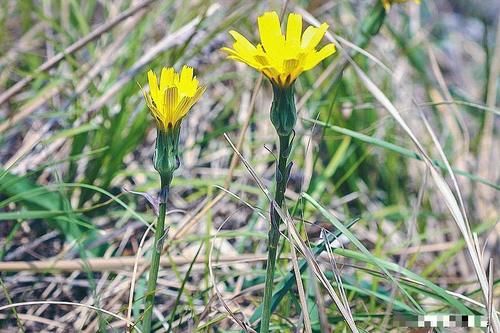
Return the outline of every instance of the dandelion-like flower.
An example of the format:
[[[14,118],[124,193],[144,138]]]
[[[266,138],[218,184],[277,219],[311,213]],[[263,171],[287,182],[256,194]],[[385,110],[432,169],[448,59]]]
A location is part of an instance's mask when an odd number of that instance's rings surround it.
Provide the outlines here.
[[[408,1],[410,0],[381,0],[386,11],[390,9],[391,5],[394,3],[403,3]],[[420,2],[420,0],[414,0],[415,3],[419,4]]]
[[[166,237],[165,224],[166,207],[170,186],[175,170],[180,167],[179,150],[179,139],[182,120],[187,114],[194,104],[199,100],[205,89],[193,75],[193,68],[184,65],[180,73],[176,73],[174,69],[165,67],[162,69],[159,82],[155,73],[151,69],[147,74],[150,89],[148,93],[142,91],[148,107],[156,122],[157,134],[153,163],[160,176],[160,182],[159,215],[155,232],[151,264],[146,294],[144,300],[144,313],[141,328],[146,332],[151,332],[153,309],[163,242]]]
[[[195,103],[199,100],[205,89],[193,75],[193,68],[184,65],[179,75],[174,69],[165,67],[162,69],[159,83],[156,75],[151,69],[148,73],[148,81],[150,89],[149,93],[143,92],[147,105],[155,119],[158,129],[164,131],[176,127],[186,115]]]
[[[155,168],[160,174],[163,183],[170,184],[174,172],[180,165],[178,148],[180,131],[182,119],[184,118],[195,103],[199,100],[205,89],[193,75],[193,68],[184,65],[179,75],[173,68],[162,68],[159,82],[155,73],[150,70],[147,75],[150,88],[149,93],[143,92],[146,103],[156,121],[157,135],[154,158],[154,164]]]
[[[317,27],[309,26],[302,34],[302,16],[295,13],[289,13],[286,30],[286,35],[283,35],[278,15],[275,11],[265,13],[257,19],[261,43],[255,46],[239,33],[234,30],[230,32],[235,41],[232,49],[225,47],[221,49],[228,53],[228,58],[242,62],[258,70],[268,77],[273,84],[281,88],[285,88],[293,84],[299,75],[303,72],[311,69],[324,59],[336,52],[335,44],[329,43],[318,51],[316,48],[328,29],[328,24],[324,23]]]
[[[285,193],[292,165],[289,161],[297,115],[294,94],[294,83],[299,75],[303,72],[311,69],[336,51],[334,44],[330,43],[318,50],[316,48],[326,33],[328,26],[325,22],[318,27],[309,26],[303,33],[303,22],[301,14],[289,13],[285,36],[282,32],[279,18],[277,12],[266,12],[258,18],[258,26],[261,42],[255,46],[239,33],[235,31],[229,31],[235,41],[232,48],[221,48],[227,53],[229,58],[242,62],[260,71],[271,81],[273,89],[273,100],[270,112],[270,119],[279,137],[279,155],[276,170],[276,191],[274,201],[279,207],[284,207]],[[273,205],[270,213],[271,221],[268,241],[269,245],[260,332],[265,333],[269,332],[269,324],[272,311],[271,304],[273,285],[273,279],[277,255],[276,251],[280,237],[279,224],[283,221]]]

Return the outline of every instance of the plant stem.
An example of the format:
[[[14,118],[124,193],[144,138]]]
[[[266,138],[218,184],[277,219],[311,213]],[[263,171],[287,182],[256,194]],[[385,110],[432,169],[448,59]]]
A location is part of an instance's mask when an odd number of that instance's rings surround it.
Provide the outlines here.
[[[264,295],[262,316],[260,326],[260,332],[265,333],[269,332],[269,325],[272,312],[271,307],[271,303],[273,290],[274,274],[277,256],[277,249],[280,236],[279,227],[281,222],[281,218],[272,203],[271,208],[271,226],[268,235],[268,254]],[[285,192],[289,176],[289,171],[288,160],[290,152],[290,135],[279,137],[280,146],[278,163],[276,171],[276,183],[275,202],[280,208],[283,207]]]
[[[161,177],[160,205],[159,210],[159,214],[155,232],[155,237],[154,241],[152,258],[145,300],[145,307],[143,321],[143,332],[147,333],[151,332],[152,316],[158,276],[160,263],[161,254],[165,237],[165,231],[166,201],[167,201],[170,184],[172,177]]]

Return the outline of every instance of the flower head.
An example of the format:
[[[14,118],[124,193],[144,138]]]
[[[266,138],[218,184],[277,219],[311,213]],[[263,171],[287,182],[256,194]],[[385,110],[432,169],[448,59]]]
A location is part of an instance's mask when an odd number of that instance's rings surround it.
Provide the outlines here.
[[[265,13],[258,18],[258,25],[261,42],[256,47],[243,36],[235,31],[229,31],[235,41],[232,49],[225,47],[221,49],[228,53],[228,58],[242,62],[260,71],[270,79],[272,83],[282,88],[290,86],[302,72],[312,69],[321,61],[336,52],[335,45],[331,43],[318,50],[316,48],[328,29],[328,24],[324,23],[317,27],[309,26],[302,34],[302,16],[294,13],[289,14],[287,23],[286,36],[282,33],[278,14],[274,11]]]
[[[179,75],[173,68],[168,68],[164,67],[161,72],[159,84],[156,74],[151,69],[148,73],[148,81],[150,88],[149,93],[143,92],[147,104],[156,122],[158,129],[162,131],[175,127],[186,115],[194,104],[199,100],[205,89],[193,75],[193,68],[184,65]]]
[[[410,0],[381,0],[386,11],[388,11],[393,3],[403,3],[408,1]],[[420,2],[420,0],[414,0],[415,3],[419,4]]]

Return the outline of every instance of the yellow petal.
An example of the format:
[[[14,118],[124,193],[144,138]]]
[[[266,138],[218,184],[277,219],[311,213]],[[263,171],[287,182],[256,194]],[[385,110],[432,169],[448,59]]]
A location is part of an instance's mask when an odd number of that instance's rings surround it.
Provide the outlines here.
[[[182,100],[179,104],[178,109],[178,113],[179,119],[182,119],[189,111],[196,102],[200,99],[206,88],[204,86],[200,86],[196,91],[193,97],[188,98],[186,101]]]
[[[188,83],[192,81],[194,72],[193,68],[188,66],[183,66],[180,76],[180,82],[179,82],[181,86]]]
[[[180,121],[187,113],[188,112],[190,107],[190,103],[192,99],[192,97],[188,97],[186,96],[184,97],[183,97],[177,106],[175,113],[178,115]]]
[[[249,56],[245,53],[246,54],[243,54],[227,47],[222,47],[221,50],[227,53],[229,59],[233,59],[244,63],[252,67],[257,68],[258,66],[257,62],[255,60],[255,56]]]
[[[198,88],[199,84],[198,78],[194,77],[193,78],[190,84],[191,84],[190,90],[188,95],[192,97],[195,93],[197,88]]]
[[[151,70],[149,70],[147,75],[148,77],[148,81],[150,88],[150,92],[152,99],[157,106],[160,102],[159,97],[160,93],[158,85],[157,78],[156,74]]]
[[[267,76],[270,80],[277,82],[278,78],[279,78],[280,72],[275,68],[271,66],[266,66],[268,67],[263,67],[261,70],[263,74]]]
[[[193,67],[183,66],[182,70],[181,71],[179,83],[179,91],[181,95],[185,95],[190,97],[194,95],[198,81],[195,79],[193,79]]]
[[[296,59],[288,59],[284,61],[283,67],[285,72],[288,73],[289,73],[295,70],[295,69],[298,65],[298,60]]]
[[[160,85],[160,91],[163,92],[169,87],[173,85],[174,85],[174,81],[175,73],[174,68],[170,67],[170,68],[163,67],[162,72],[161,70]]]
[[[256,50],[255,46],[247,40],[244,36],[233,30],[229,32],[233,38],[234,38],[235,42],[233,45],[233,47],[237,52],[246,54],[251,55],[255,54]]]
[[[336,49],[334,44],[331,43],[326,45],[319,51],[311,54],[307,57],[304,67],[304,70],[308,70],[314,67],[320,62],[329,56],[335,53]]]
[[[270,63],[269,60],[266,55],[256,55],[255,58],[260,65],[265,66],[269,66]]]
[[[302,31],[302,16],[298,14],[292,13],[290,13],[288,17],[287,26],[286,38],[287,44],[289,43],[294,44],[298,46],[300,46],[300,42]]]
[[[158,120],[158,110],[156,106],[152,101],[150,94],[146,93],[141,85],[138,83],[142,94],[151,113],[157,122]]]
[[[255,68],[259,70],[261,66],[256,62],[254,61],[242,58],[240,56],[236,55],[231,55],[227,57],[230,59],[231,59],[244,63],[251,67]]]
[[[302,38],[301,47],[306,50],[313,50],[319,43],[325,34],[328,28],[329,27],[327,23],[322,23],[319,28],[309,27],[306,30]]]
[[[312,26],[308,26],[304,32],[302,37],[301,44],[301,48],[305,49],[308,45],[310,40],[311,40],[313,35],[315,34],[318,29],[318,28]]]
[[[178,101],[178,88],[175,86],[166,89],[165,93],[164,102],[164,112],[163,116],[166,121],[166,125],[169,126],[169,124],[174,125],[176,122],[176,115],[173,113],[175,112]]]
[[[226,47],[224,47],[220,49],[222,51],[227,53],[229,55],[227,56],[234,55],[238,55],[239,57],[239,53],[233,49]]]
[[[205,86],[199,86],[196,92],[191,101],[193,106],[199,99],[200,99],[204,92],[205,92],[206,88]]]
[[[266,52],[272,55],[278,54],[279,50],[284,44],[284,38],[281,31],[279,19],[277,13],[273,11],[274,12],[267,12],[258,18],[258,22],[259,32],[262,44]]]

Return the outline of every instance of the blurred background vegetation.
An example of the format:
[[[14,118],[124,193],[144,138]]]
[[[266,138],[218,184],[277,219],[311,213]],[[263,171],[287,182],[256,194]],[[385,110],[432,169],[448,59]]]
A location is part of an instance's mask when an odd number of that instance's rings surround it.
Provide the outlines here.
[[[256,42],[256,17],[267,10],[302,13],[311,25],[315,20],[330,23],[330,37],[338,41],[338,52],[315,69],[302,75],[296,85],[299,120],[292,154],[294,162],[286,203],[303,240],[312,250],[329,284],[344,297],[360,330],[371,332],[402,331],[390,319],[393,314],[449,313],[484,314],[499,293],[499,143],[498,74],[500,70],[499,1],[436,0],[394,5],[378,19],[383,23],[378,32],[363,30],[380,5],[377,1],[236,1],[120,0],[112,1],[38,0],[2,0],[0,12],[0,307],[21,302],[42,302],[38,304],[20,304],[0,311],[1,332],[108,332],[125,330],[131,286],[135,290],[131,319],[138,318],[146,276],[133,272],[135,262],[141,274],[148,261],[152,238],[143,236],[155,216],[151,205],[160,183],[151,162],[156,132],[137,83],[146,87],[146,70],[186,64],[195,67],[199,80],[208,86],[207,92],[183,123],[181,167],[175,176],[169,203],[169,238],[160,275],[155,321],[156,331],[237,332],[241,322],[255,328],[263,289],[269,202],[244,164],[239,162],[223,133],[227,134],[265,186],[270,187],[274,176],[275,134],[268,117],[272,94],[270,84],[246,66],[225,59],[220,47],[233,43],[227,31],[234,28]],[[276,278],[278,295],[271,328],[280,332],[341,332],[347,326],[321,281],[304,264],[298,252],[307,309],[303,309],[293,273],[292,241],[283,239]],[[466,225],[477,234],[478,251],[493,288],[486,299],[456,217],[449,210],[450,202],[462,202]],[[381,98],[385,96],[393,104],[454,192],[443,193],[417,147]],[[456,175],[457,187],[441,156],[445,155]],[[351,233],[340,232],[338,222],[350,227]],[[380,94],[366,86],[369,78]],[[88,307],[107,310],[121,318]],[[311,321],[303,321],[306,310]]]

